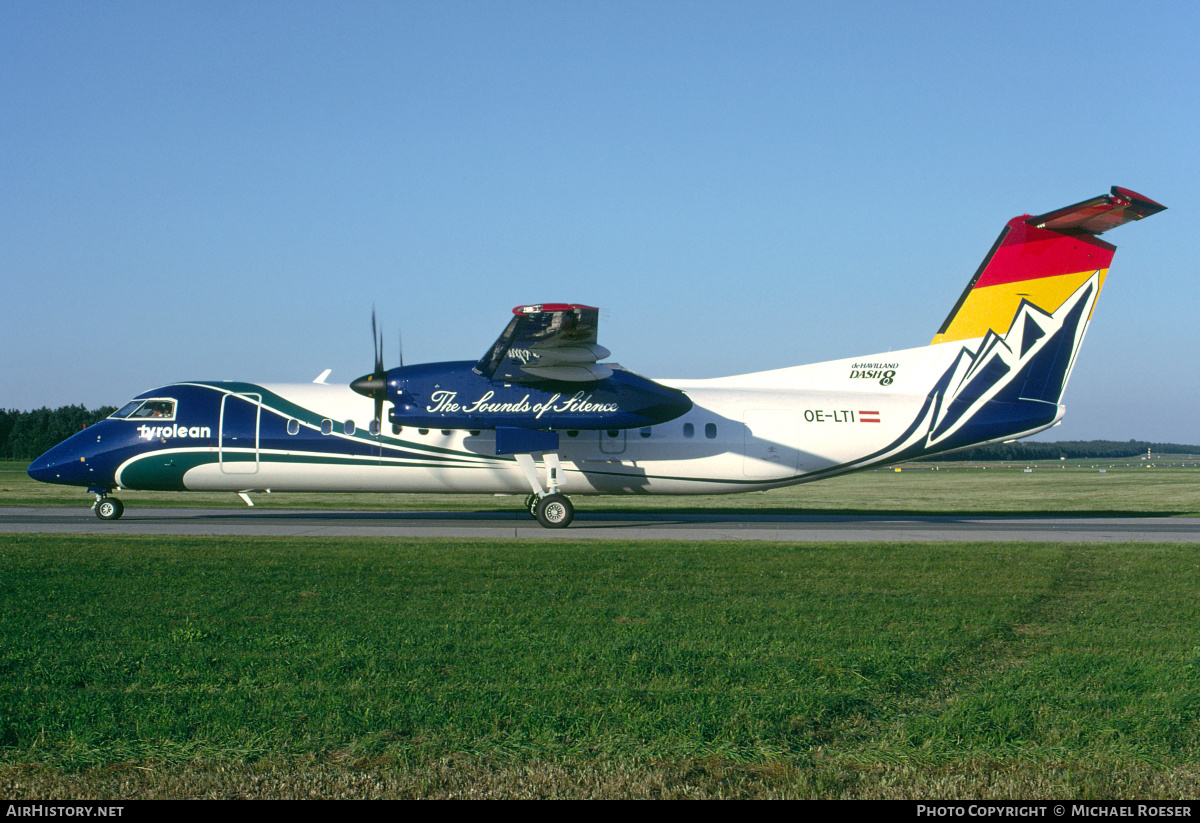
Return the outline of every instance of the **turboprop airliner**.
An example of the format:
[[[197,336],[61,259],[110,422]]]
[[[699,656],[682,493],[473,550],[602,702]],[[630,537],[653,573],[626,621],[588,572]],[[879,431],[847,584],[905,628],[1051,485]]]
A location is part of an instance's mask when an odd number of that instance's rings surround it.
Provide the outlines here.
[[[546,528],[565,528],[575,516],[570,494],[718,494],[789,486],[963,448],[1026,437],[1058,424],[1063,415],[1062,396],[1116,248],[1097,235],[1166,208],[1132,191],[1113,186],[1110,193],[1047,213],[1011,219],[928,346],[715,379],[654,381],[608,361],[611,353],[597,342],[598,309],[578,304],[548,303],[518,306],[503,332],[480,360],[386,367],[372,317],[375,369],[347,385],[325,383],[327,372],[306,385],[192,380],[152,389],[37,458],[27,471],[37,481],[86,487],[95,496],[94,511],[101,520],[119,519],[124,508],[114,489],[230,491],[251,504],[250,492],[447,492],[524,494],[527,510]]]

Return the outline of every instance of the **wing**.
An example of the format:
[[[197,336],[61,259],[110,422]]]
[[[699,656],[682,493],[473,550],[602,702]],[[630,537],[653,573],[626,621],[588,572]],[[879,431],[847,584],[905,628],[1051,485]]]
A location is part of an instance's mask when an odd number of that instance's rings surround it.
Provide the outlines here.
[[[597,362],[610,356],[610,352],[597,344],[598,308],[574,304],[537,304],[513,308],[514,317],[486,355],[475,365],[475,371],[488,378],[516,383],[531,383],[544,381],[591,382],[602,380],[612,375],[612,369]]]

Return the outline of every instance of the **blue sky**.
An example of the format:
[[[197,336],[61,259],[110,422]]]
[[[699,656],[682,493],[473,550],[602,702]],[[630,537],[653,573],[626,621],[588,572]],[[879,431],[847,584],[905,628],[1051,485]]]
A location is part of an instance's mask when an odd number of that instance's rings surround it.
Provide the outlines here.
[[[1165,204],[1169,211],[1104,236],[1120,248],[1066,396],[1066,422],[1041,439],[1140,439],[1200,443],[1197,301],[1200,7],[1193,3],[413,2],[7,2],[0,7],[0,408],[119,404],[138,392],[181,379],[311,380],[326,367],[346,383],[371,368],[370,311],[376,306],[393,366],[402,328],[405,362],[479,358],[522,302],[581,302],[602,307],[601,342],[627,367],[658,378],[719,376],[928,344],[1007,218],[1054,209],[1123,185]]]

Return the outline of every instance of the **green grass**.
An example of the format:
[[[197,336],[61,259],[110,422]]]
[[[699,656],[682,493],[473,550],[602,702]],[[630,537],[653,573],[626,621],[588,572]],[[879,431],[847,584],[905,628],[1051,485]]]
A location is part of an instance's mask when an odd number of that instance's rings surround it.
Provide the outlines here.
[[[1194,626],[1200,547],[1179,545],[943,544],[576,543],[568,536],[528,545],[490,540],[274,539],[0,536],[0,795],[8,798],[317,796],[882,797],[1195,797],[1200,787],[1200,651]]]
[[[807,512],[837,514],[856,513],[941,514],[1092,514],[1200,516],[1200,467],[1159,462],[1150,466],[1135,460],[1099,464],[1077,461],[960,467],[909,465],[899,472],[892,470],[871,471],[773,491],[719,496],[578,496],[573,499],[579,511]],[[265,509],[331,509],[352,510],[513,511],[521,508],[522,495],[400,494],[255,494],[255,505]],[[26,475],[24,463],[0,463],[0,506],[91,505],[92,497],[80,489],[36,483]],[[232,493],[120,491],[119,495],[130,511],[142,507],[244,507],[244,503]]]

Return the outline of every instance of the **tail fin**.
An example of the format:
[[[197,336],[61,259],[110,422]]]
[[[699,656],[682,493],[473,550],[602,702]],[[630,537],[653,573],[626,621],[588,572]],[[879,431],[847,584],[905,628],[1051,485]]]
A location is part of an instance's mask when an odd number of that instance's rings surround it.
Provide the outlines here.
[[[1010,220],[933,340],[933,344],[984,337],[989,330],[1004,337],[1026,302],[1051,316],[1094,275],[1098,281],[1097,289],[1102,285],[1116,247],[1097,238],[1099,234],[1120,225],[1163,211],[1165,207],[1136,193],[1114,186],[1110,193],[1038,216],[1021,216]]]
[[[1165,207],[1132,192],[1114,187],[1112,193],[1036,217],[1021,216],[1010,221],[932,343],[962,341],[952,367],[939,379],[930,397],[934,404],[926,448],[945,450],[1031,434],[1054,424],[1063,415],[1060,401],[1115,249],[1095,236],[1108,229],[1161,211]]]

